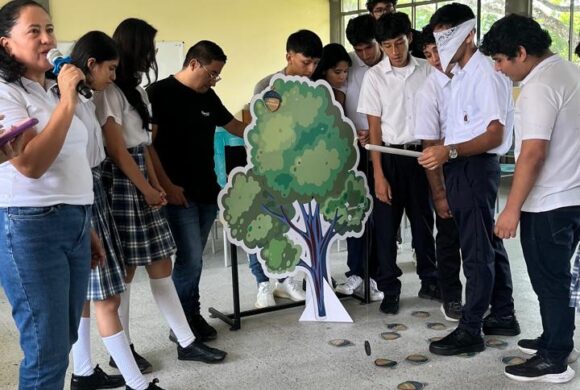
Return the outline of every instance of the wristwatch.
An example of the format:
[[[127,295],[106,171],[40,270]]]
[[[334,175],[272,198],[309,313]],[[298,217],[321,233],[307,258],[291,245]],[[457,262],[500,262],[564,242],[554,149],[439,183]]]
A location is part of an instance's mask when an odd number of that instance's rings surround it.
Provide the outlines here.
[[[449,145],[449,159],[454,159],[458,157],[458,153],[455,145]]]

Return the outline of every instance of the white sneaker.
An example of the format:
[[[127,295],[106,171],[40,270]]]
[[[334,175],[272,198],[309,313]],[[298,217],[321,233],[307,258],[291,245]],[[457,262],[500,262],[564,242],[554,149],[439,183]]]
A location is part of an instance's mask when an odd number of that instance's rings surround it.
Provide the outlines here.
[[[273,292],[274,296],[282,298],[286,298],[295,301],[301,301],[305,300],[305,294],[298,282],[292,277],[288,277],[282,282],[276,282],[276,286]]]
[[[263,308],[273,306],[277,305],[276,304],[273,294],[274,288],[274,284],[269,281],[265,282],[259,283],[258,288],[257,299],[255,303],[255,308]]]
[[[352,295],[357,288],[363,283],[363,279],[360,277],[356,275],[352,275],[347,278],[345,282],[340,284],[336,286],[335,291],[342,294],[347,295]]]
[[[370,281],[370,298],[371,302],[382,301],[384,297],[384,293],[382,291],[378,290],[377,284],[375,280],[371,278]],[[355,293],[360,296],[364,297],[365,294],[364,283],[361,283],[359,287],[355,290]]]

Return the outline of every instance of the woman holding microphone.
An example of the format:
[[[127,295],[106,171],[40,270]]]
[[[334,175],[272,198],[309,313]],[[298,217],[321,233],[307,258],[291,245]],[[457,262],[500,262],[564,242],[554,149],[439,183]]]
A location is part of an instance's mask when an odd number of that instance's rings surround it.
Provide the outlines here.
[[[84,80],[83,72],[71,65],[65,65],[58,76],[58,90],[54,81],[46,79],[45,74],[52,67],[46,57],[49,50],[56,47],[54,28],[48,12],[37,3],[29,0],[15,0],[7,3],[0,10],[0,111],[5,115],[4,126],[8,128],[18,122],[31,117],[38,119],[38,124],[23,135],[23,147],[18,156],[0,164],[0,280],[11,305],[14,319],[20,333],[20,344],[24,354],[20,367],[19,389],[63,389],[70,348],[77,338],[77,330],[86,293],[91,260],[91,238],[95,238],[94,249],[98,249],[97,260],[102,261],[104,254],[90,228],[91,206],[93,202],[92,177],[86,154],[87,146],[87,129],[75,113],[78,102],[77,85]]]

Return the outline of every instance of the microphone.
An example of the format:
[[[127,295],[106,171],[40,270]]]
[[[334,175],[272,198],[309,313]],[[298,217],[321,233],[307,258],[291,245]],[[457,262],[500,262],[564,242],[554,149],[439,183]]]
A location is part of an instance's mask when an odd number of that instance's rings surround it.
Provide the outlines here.
[[[64,56],[58,49],[54,48],[47,53],[47,59],[52,66],[54,67],[52,72],[57,76],[63,65],[71,63],[71,56]],[[91,89],[84,81],[80,81],[76,88],[77,92],[87,99],[89,99],[94,95]]]

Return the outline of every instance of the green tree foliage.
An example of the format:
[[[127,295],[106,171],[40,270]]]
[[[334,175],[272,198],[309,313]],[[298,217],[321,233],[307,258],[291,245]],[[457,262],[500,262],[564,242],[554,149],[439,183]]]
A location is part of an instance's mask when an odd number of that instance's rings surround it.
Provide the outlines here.
[[[252,101],[253,127],[247,130],[246,138],[249,149],[249,165],[233,173],[220,199],[223,218],[229,228],[231,238],[242,244],[252,252],[257,252],[271,274],[289,274],[299,265],[309,271],[319,294],[323,278],[327,280],[326,259],[328,246],[336,235],[351,236],[361,233],[371,208],[371,203],[365,177],[355,171],[358,158],[355,134],[351,124],[345,120],[328,87],[320,83],[314,84],[303,78],[277,78],[270,87],[281,96],[280,108],[272,113],[261,98]],[[308,248],[307,253],[303,253],[302,247]]]

